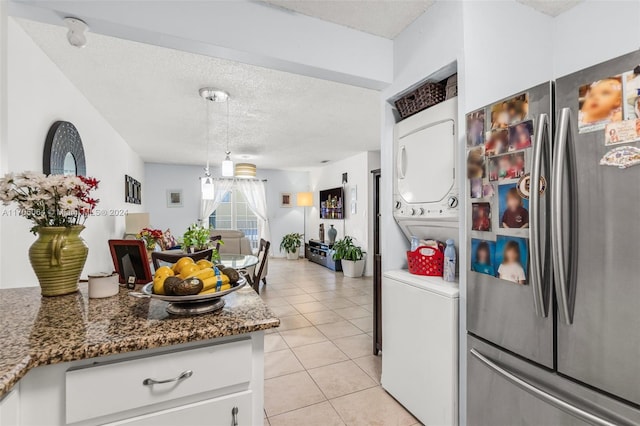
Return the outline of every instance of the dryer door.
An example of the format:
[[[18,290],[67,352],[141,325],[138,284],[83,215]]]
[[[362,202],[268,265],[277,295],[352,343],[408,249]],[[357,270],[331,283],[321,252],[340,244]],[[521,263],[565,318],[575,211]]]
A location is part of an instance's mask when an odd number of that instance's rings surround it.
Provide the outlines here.
[[[446,120],[426,126],[399,138],[397,157],[397,186],[399,195],[408,203],[428,203],[441,201],[454,186],[455,160],[455,125],[453,120]]]

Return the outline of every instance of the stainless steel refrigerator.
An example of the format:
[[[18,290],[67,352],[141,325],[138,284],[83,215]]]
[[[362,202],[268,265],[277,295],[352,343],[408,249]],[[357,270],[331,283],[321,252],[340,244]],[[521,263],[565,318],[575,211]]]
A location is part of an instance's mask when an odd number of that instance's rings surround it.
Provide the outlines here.
[[[479,172],[477,156],[469,154],[474,163],[469,170],[471,194],[467,194],[469,239],[467,298],[468,350],[468,425],[640,425],[640,165],[623,168],[640,159],[633,151],[640,148],[640,125],[634,135],[635,117],[640,114],[640,52],[635,52],[518,93],[471,113],[467,120],[483,120],[488,133],[494,123],[501,124],[500,113],[517,122],[531,120],[531,146],[513,144],[507,137],[507,149],[524,155],[524,171],[499,156],[485,155],[497,153],[498,132],[484,134],[485,171]],[[521,197],[520,206],[508,206],[515,187]],[[469,137],[469,145],[479,144],[480,121],[476,122],[476,139]],[[519,229],[505,225],[526,222],[529,226]],[[508,109],[515,105],[520,108],[512,117]],[[515,123],[509,122],[508,133],[512,132]],[[505,172],[497,159],[508,167]],[[482,220],[489,212],[491,221]]]

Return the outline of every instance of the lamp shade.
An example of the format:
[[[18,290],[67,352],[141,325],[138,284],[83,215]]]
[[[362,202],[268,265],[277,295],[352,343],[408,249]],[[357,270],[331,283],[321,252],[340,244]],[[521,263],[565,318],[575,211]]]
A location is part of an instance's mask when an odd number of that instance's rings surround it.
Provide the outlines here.
[[[247,163],[238,163],[235,167],[235,177],[240,178],[255,178],[257,170],[255,164]]]
[[[234,171],[233,162],[230,158],[228,154],[227,155],[224,161],[222,162],[221,173],[223,177],[233,177],[234,175]]]
[[[301,192],[297,193],[297,206],[304,207],[309,207],[313,206],[313,193],[311,192]]]
[[[215,196],[213,179],[209,176],[204,176],[206,177],[201,178],[201,187],[202,199],[205,200],[213,200]]]
[[[125,215],[125,234],[136,234],[144,228],[150,227],[150,213],[129,213]]]

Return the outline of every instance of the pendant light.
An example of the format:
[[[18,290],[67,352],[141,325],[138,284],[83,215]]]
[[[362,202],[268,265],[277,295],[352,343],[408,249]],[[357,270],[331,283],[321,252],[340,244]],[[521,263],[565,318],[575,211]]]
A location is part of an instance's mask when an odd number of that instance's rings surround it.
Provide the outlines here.
[[[226,141],[227,145],[226,150],[226,156],[222,164],[221,169],[221,173],[223,177],[234,177],[234,166],[233,162],[230,157],[231,153],[229,149],[229,102],[227,101],[227,112],[226,135]]]
[[[204,175],[201,179],[201,192],[203,200],[213,200],[215,195],[213,179],[212,179],[210,171],[210,156],[211,134],[211,121],[210,106],[211,102],[227,102],[229,95],[227,92],[210,88],[202,88],[198,91],[200,96],[207,101],[206,115],[207,129],[207,135],[206,139],[207,147],[207,154],[205,171]],[[227,105],[227,124],[228,122],[228,103]]]

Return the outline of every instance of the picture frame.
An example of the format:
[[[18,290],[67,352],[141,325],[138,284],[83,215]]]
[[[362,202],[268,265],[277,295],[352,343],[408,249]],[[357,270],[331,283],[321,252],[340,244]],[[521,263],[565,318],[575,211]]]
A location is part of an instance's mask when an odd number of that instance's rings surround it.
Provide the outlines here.
[[[125,202],[135,204],[141,204],[141,195],[142,193],[141,188],[141,184],[139,181],[128,175],[125,175]]]
[[[291,208],[292,206],[292,194],[290,193],[280,193],[280,195],[281,207],[286,208]]]
[[[146,248],[144,242],[140,240],[108,240],[111,255],[115,271],[119,274],[119,283],[128,285],[139,284],[147,284],[153,280]]]
[[[166,191],[167,203],[167,208],[176,208],[183,207],[183,195],[181,189],[170,189]]]

